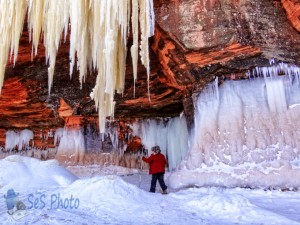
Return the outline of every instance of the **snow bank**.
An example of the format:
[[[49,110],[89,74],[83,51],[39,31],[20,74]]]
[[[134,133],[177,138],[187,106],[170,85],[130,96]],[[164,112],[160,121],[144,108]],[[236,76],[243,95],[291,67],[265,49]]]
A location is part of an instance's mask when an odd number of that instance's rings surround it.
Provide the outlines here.
[[[62,196],[72,193],[72,195],[77,197],[80,201],[80,207],[94,215],[101,216],[100,220],[97,222],[100,224],[109,222],[112,224],[158,224],[161,220],[161,206],[164,196],[159,193],[155,194],[142,190],[136,186],[125,182],[124,180],[117,176],[113,175],[107,175],[109,176],[96,177],[84,180],[78,180],[72,184],[61,193]],[[103,215],[107,215],[104,218]],[[117,222],[111,221],[116,220]],[[159,216],[152,216],[157,215]]]
[[[105,202],[113,204],[121,204],[122,202],[125,204],[141,204],[140,200],[142,199],[147,202],[148,201],[154,201],[152,194],[144,191],[134,185],[127,183],[121,178],[115,175],[109,175],[105,176],[101,176],[87,179],[78,180],[65,189],[65,193],[73,193],[74,197],[76,195],[80,200],[84,202],[88,202],[93,205],[101,203],[102,204]],[[132,205],[131,207],[137,207]]]
[[[199,190],[195,189],[191,189],[183,192],[185,196],[189,196],[188,200],[183,202],[182,208],[186,211],[192,212],[193,214],[201,212],[202,215],[205,215],[205,219],[213,218],[214,221],[213,224],[298,224],[296,221],[290,220],[285,217],[259,207],[249,201],[248,197],[243,195],[246,193],[240,194],[235,190],[233,191],[220,188],[213,188],[209,189],[201,189]],[[179,196],[175,196],[175,198],[180,198],[183,196],[180,194]],[[264,223],[258,223],[259,221]],[[192,197],[194,194],[194,198]]]
[[[108,176],[96,177],[84,180],[78,180],[65,189],[61,194],[64,195],[72,195],[79,199],[81,209],[99,217],[98,223],[123,224],[220,224],[224,225],[241,224],[261,224],[258,222],[264,222],[264,224],[281,224],[290,225],[298,223],[272,211],[267,210],[258,206],[251,202],[246,192],[235,189],[211,188],[193,188],[172,193],[165,195],[150,193],[126,182],[118,176],[110,175]],[[258,194],[261,198],[267,193],[263,192]]]
[[[25,203],[31,205],[26,200],[32,192],[37,199],[43,193],[46,207],[42,208],[28,209],[28,216],[22,218],[19,222],[23,224],[108,224],[115,225],[120,224],[129,225],[133,224],[138,225],[168,224],[179,225],[185,224],[190,225],[198,224],[205,225],[229,225],[238,224],[242,225],[257,224],[267,224],[294,225],[299,224],[300,219],[299,214],[300,199],[298,192],[267,191],[237,188],[233,189],[214,188],[191,188],[182,190],[165,195],[158,193],[150,193],[124,181],[121,177],[113,175],[83,179],[79,179],[67,186],[54,189],[44,184],[43,188],[39,189],[34,192],[30,189],[26,190],[21,190],[17,189],[21,194],[21,198]],[[61,199],[67,199],[74,198],[78,203],[78,208],[56,208],[56,202],[52,209],[52,195],[59,195]],[[16,223],[8,213],[3,203],[0,207],[1,224],[11,224]],[[53,169],[48,168],[48,172],[40,166],[38,167],[43,171],[39,173],[52,176]],[[27,160],[21,157],[16,162],[16,158],[11,158],[12,161],[18,164]],[[2,195],[7,192],[2,189],[0,189]],[[31,181],[35,183],[39,180],[35,178]],[[63,176],[64,170],[58,172]],[[26,164],[32,165],[37,164],[32,162]],[[0,165],[3,166],[3,160],[1,160]],[[50,163],[52,167],[57,164]]]
[[[16,155],[12,155],[0,160],[0,187],[4,189],[15,188],[21,189],[36,188],[48,187],[55,186],[66,186],[70,184],[75,181],[77,177],[59,165],[58,161],[54,160],[42,161],[34,158],[24,157]]]
[[[300,185],[300,161],[296,160],[289,162],[282,160],[270,162],[264,162],[259,164],[251,163],[242,164],[237,166],[231,166],[221,163],[215,166],[199,168],[194,170],[185,169],[170,174],[168,181],[169,186],[175,189],[192,186],[199,186],[197,187],[205,186],[228,187],[239,187],[262,188],[267,189],[265,188],[297,189]]]

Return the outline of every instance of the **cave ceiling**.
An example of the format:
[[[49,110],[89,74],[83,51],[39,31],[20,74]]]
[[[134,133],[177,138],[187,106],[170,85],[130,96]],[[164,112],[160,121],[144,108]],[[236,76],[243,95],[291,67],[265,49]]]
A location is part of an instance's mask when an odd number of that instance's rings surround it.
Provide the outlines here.
[[[284,0],[280,1],[264,0],[155,0],[155,12],[156,20],[155,35],[150,38],[150,64],[149,97],[146,71],[142,64],[138,64],[138,75],[137,82],[133,84],[133,71],[130,54],[127,57],[125,88],[124,93],[115,95],[116,106],[115,111],[115,118],[136,118],[170,117],[177,116],[184,111],[189,119],[193,116],[192,95],[202,90],[205,85],[218,77],[220,83],[229,78],[240,79],[247,79],[245,72],[258,66],[268,66],[271,59],[276,61],[299,65],[300,59],[300,2],[295,0]],[[80,116],[88,118],[97,118],[94,102],[89,96],[95,84],[96,72],[90,70],[81,89],[78,71],[74,71],[70,78],[69,41],[60,44],[56,61],[54,80],[50,96],[48,92],[48,66],[45,59],[45,51],[43,44],[39,44],[38,55],[32,58],[31,52],[32,46],[29,42],[27,24],[25,24],[21,39],[17,61],[14,66],[11,62],[7,64],[4,83],[0,98],[0,129],[21,128],[60,127],[64,126],[66,119],[71,116]],[[127,47],[131,46],[132,40],[129,36]]]

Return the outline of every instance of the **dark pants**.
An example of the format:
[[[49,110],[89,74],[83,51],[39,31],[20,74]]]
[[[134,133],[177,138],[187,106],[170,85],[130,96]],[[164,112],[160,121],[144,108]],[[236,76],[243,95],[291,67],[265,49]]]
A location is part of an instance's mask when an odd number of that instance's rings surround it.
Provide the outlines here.
[[[163,173],[158,173],[152,174],[151,186],[150,191],[151,192],[155,192],[157,180],[158,180],[162,190],[163,190],[163,191],[167,189],[167,187],[164,181],[164,173],[162,172]]]

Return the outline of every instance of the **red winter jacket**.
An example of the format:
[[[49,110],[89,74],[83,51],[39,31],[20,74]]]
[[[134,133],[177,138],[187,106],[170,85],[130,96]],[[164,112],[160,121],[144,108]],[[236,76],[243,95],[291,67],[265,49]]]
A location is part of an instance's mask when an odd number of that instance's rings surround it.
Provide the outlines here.
[[[146,162],[150,165],[149,174],[153,174],[158,173],[165,172],[165,166],[167,163],[167,162],[164,155],[160,153],[156,154],[150,154],[152,155],[148,158],[144,157],[141,159]]]

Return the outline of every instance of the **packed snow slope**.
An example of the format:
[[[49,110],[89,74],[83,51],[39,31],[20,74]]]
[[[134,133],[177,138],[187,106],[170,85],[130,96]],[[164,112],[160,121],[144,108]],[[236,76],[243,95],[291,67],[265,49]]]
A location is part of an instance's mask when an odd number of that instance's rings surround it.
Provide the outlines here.
[[[19,200],[24,202],[28,215],[18,220],[13,219],[7,212],[5,200],[0,201],[0,210],[1,224],[120,224],[125,225],[138,224],[193,224],[220,225],[243,224],[269,224],[292,225],[300,224],[300,217],[298,213],[300,209],[300,192],[283,192],[279,190],[268,191],[237,188],[233,189],[219,188],[190,188],[178,190],[170,190],[169,195],[162,195],[157,186],[157,193],[149,193],[148,189],[150,185],[150,176],[144,172],[140,173],[128,169],[126,176],[126,169],[116,168],[117,169],[99,167],[99,173],[95,173],[96,166],[86,168],[79,179],[64,168],[59,166],[56,161],[44,161],[18,156],[9,157],[0,160],[1,174],[1,181],[0,196],[6,195],[8,189],[13,189],[18,195]],[[106,174],[110,171],[122,171],[124,176],[110,175],[102,175],[101,169]],[[94,170],[89,175],[88,170]],[[166,173],[166,178],[170,175]]]

